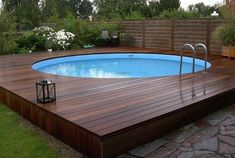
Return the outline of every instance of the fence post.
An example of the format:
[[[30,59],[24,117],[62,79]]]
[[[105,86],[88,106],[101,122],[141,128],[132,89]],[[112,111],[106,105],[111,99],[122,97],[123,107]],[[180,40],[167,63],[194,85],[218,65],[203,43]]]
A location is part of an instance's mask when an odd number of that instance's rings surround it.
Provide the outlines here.
[[[210,38],[211,34],[211,19],[209,18],[207,19],[207,23],[206,36],[206,46],[208,50],[208,54],[210,52],[210,48],[211,36]]]
[[[142,47],[145,48],[145,28],[146,30],[145,25],[145,20],[146,19],[142,20],[142,40],[143,44],[142,42]]]
[[[175,20],[173,20],[175,19],[171,20],[171,47],[170,45],[171,50],[174,50],[175,36]]]

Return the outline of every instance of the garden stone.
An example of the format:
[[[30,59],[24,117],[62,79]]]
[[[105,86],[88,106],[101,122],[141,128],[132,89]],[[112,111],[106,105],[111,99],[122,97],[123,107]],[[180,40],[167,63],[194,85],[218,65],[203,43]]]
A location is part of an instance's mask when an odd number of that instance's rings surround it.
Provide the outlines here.
[[[212,157],[216,154],[214,152],[208,151],[202,151],[198,150],[200,151],[195,151],[194,154],[194,158],[201,158],[206,157],[204,158],[211,157]]]
[[[230,154],[225,154],[223,155],[227,158],[232,158],[232,155]]]
[[[210,138],[213,137],[218,133],[219,129],[219,128],[215,126],[215,127],[205,129],[205,130],[197,132],[197,133],[187,140],[187,144],[188,143],[194,144]]]
[[[223,135],[235,135],[235,130],[233,131],[221,131],[219,132]]]
[[[220,135],[218,136],[219,140],[223,140],[222,141],[235,147],[235,138],[227,136]]]
[[[194,144],[193,147],[198,150],[206,150],[213,151],[217,151],[218,147],[218,142],[216,137],[215,137],[208,139],[198,143]]]
[[[185,129],[184,127],[184,131],[182,131],[175,139],[176,142],[181,143],[185,141],[186,139],[190,137],[194,134],[199,130],[199,128],[193,125],[189,126],[188,125]]]
[[[128,154],[123,154],[125,155],[121,155],[115,158],[137,158],[133,156]]]
[[[235,153],[235,147],[233,147],[227,144],[220,142],[219,147],[219,153],[223,154],[230,153]]]
[[[229,126],[235,124],[235,118],[234,117],[231,117],[227,118],[227,119],[220,123],[218,124],[220,125]]]
[[[167,141],[163,139],[159,139],[155,140],[155,141],[144,145],[136,148],[128,152],[131,154],[139,157],[144,157],[157,149],[167,143]]]
[[[210,124],[214,126],[215,125],[229,117],[231,114],[226,112],[220,111],[218,112],[217,112],[213,114],[212,114],[205,118]]]
[[[192,158],[192,157],[194,153],[192,152],[184,152],[180,154],[177,158]]]
[[[171,142],[169,143],[168,143],[162,147],[161,147],[152,153],[146,156],[148,157],[145,158],[164,158],[170,156],[168,155],[173,155],[172,153],[176,152],[176,151],[180,146],[180,144],[179,143]]]
[[[188,152],[193,151],[193,148],[191,147],[180,147],[179,150],[184,152]]]

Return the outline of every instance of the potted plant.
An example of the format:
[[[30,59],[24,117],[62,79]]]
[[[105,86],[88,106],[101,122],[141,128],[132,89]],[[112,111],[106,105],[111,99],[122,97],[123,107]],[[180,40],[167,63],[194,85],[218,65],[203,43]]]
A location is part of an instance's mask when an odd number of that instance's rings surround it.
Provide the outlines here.
[[[222,44],[222,50],[221,55],[224,56],[235,58],[235,16],[228,12],[224,12],[224,18],[225,22],[220,26],[216,29],[215,34],[216,39]]]

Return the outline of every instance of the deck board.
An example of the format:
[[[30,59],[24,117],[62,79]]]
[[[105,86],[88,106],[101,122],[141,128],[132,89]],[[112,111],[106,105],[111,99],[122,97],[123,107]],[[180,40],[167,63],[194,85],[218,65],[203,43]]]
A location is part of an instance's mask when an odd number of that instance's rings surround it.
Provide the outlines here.
[[[186,123],[191,120],[194,120],[202,115],[235,101],[235,60],[224,58],[214,55],[209,55],[209,60],[213,65],[206,74],[201,72],[197,73],[193,76],[189,75],[156,78],[114,79],[99,79],[68,77],[46,74],[35,71],[31,69],[32,63],[49,58],[68,55],[100,53],[117,52],[162,52],[155,49],[123,48],[110,48],[108,49],[94,49],[86,50],[57,52],[51,54],[43,53],[24,55],[0,56],[0,100],[19,113],[24,117],[47,132],[78,150],[92,157],[110,157],[162,135],[168,131]],[[47,77],[56,83],[57,95],[57,102],[45,104],[36,104],[35,82]],[[168,54],[174,54],[178,52],[164,52]],[[186,117],[187,121],[181,121]],[[117,146],[121,143],[124,146]],[[161,126],[161,129],[156,127]],[[194,115],[195,112],[199,114]]]

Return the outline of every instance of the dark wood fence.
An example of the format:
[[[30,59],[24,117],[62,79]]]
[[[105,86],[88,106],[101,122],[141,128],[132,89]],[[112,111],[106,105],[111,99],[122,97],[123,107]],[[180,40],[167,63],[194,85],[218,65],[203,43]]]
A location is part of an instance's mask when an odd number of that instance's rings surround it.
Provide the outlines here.
[[[220,19],[184,19],[182,20],[126,20],[121,22],[121,30],[124,36],[121,42],[122,46],[129,46],[147,48],[156,48],[166,50],[179,50],[183,44],[188,43],[195,44],[200,42],[205,44],[210,52],[214,54],[220,53],[221,45],[217,43],[213,36],[213,33],[218,26],[224,22]]]

